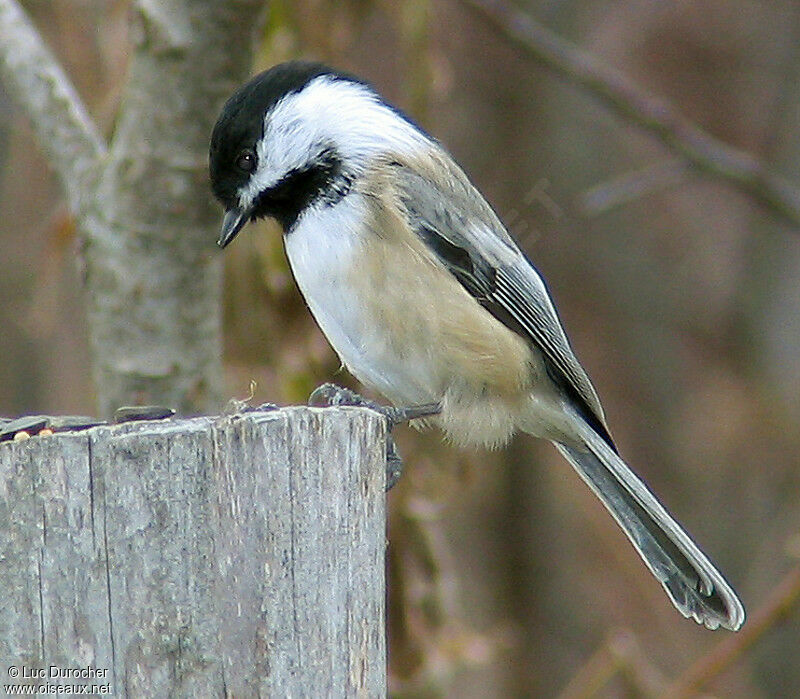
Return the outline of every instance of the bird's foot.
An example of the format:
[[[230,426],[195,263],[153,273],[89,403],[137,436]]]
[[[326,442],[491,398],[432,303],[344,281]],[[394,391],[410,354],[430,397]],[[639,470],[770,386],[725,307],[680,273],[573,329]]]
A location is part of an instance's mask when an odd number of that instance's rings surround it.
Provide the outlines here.
[[[386,491],[390,489],[398,482],[403,470],[403,462],[397,450],[391,431],[397,424],[419,418],[433,416],[439,414],[441,408],[439,404],[425,404],[400,408],[382,405],[370,400],[351,390],[331,383],[324,383],[311,393],[308,401],[309,405],[348,406],[366,407],[376,411],[385,417],[388,423],[387,447],[386,456],[387,461],[386,472]]]

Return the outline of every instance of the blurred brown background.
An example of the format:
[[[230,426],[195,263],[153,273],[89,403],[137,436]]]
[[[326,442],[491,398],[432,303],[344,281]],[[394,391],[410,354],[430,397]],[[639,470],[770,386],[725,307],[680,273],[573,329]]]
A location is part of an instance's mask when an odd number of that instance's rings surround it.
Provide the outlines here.
[[[753,619],[800,557],[800,231],[731,184],[699,173],[638,127],[612,114],[590,95],[533,62],[460,0],[301,2],[273,2],[257,69],[294,56],[321,59],[366,77],[446,145],[491,202],[547,279],[574,347],[594,381],[620,449],[727,575]],[[522,438],[500,454],[466,453],[441,445],[438,435],[405,432],[399,436],[407,474],[390,496],[390,647],[393,689],[398,696],[517,697],[597,690],[597,696],[645,696],[663,691],[732,635],[707,631],[679,617],[606,512],[549,445]],[[538,20],[673,105],[716,138],[749,152],[800,187],[800,7],[793,1],[712,0],[530,1],[523,4]],[[0,414],[94,412],[74,233],[58,188],[21,114],[0,91]],[[241,237],[226,255],[226,365],[228,394],[244,397],[251,378],[258,381],[255,401],[300,402],[323,380],[349,381],[306,311],[285,265],[279,232],[264,224],[263,231]],[[128,53],[129,19],[125,0],[29,0],[23,3],[65,66],[97,121],[110,130]],[[800,609],[790,607],[785,618],[770,620],[763,635],[702,688],[717,696],[779,697],[800,696]]]

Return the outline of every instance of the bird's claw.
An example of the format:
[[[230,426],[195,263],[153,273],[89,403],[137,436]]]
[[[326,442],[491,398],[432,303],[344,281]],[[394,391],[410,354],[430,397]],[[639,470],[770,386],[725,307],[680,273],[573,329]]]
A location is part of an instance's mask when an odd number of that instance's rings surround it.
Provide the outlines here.
[[[331,383],[325,383],[314,390],[309,397],[308,405],[347,406],[365,407],[376,411],[387,419],[388,427],[386,458],[386,490],[391,489],[398,482],[403,470],[403,463],[390,432],[397,424],[418,418],[438,414],[440,407],[436,404],[428,404],[403,408],[381,405],[374,401],[365,398],[354,391]]]
[[[309,405],[345,406],[364,407],[370,408],[382,413],[384,408],[375,402],[369,400],[352,390],[332,383],[324,383],[316,388],[310,395],[308,401]]]
[[[399,408],[380,404],[364,397],[350,389],[330,383],[325,383],[316,388],[309,397],[308,405],[347,406],[366,407],[382,414],[388,421],[390,430],[398,424],[419,418],[432,416],[438,414],[442,408],[437,404],[431,403]]]

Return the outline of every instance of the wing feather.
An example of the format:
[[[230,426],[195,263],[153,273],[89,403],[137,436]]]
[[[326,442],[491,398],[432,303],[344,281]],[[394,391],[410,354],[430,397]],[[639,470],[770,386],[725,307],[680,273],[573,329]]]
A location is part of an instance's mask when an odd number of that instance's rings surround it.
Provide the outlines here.
[[[610,446],[614,448],[597,394],[571,348],[542,278],[505,229],[494,212],[460,169],[442,151],[437,164],[448,169],[451,176],[447,190],[417,161],[413,165],[392,161],[398,194],[412,228],[469,293],[502,323],[531,342],[542,354],[551,378],[590,424]]]

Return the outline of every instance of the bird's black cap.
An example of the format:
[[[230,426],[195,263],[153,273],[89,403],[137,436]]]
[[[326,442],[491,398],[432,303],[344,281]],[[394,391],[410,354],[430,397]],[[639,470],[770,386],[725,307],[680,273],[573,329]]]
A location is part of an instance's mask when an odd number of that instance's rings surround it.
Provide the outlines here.
[[[236,158],[245,149],[252,149],[263,135],[265,113],[284,97],[294,92],[298,92],[317,77],[325,75],[335,78],[365,84],[356,77],[318,62],[290,61],[275,66],[257,75],[239,89],[224,105],[212,133],[209,164],[212,189],[216,197],[228,208],[234,205],[236,192],[246,181],[249,174],[236,167]]]

